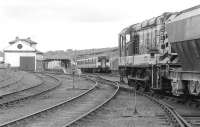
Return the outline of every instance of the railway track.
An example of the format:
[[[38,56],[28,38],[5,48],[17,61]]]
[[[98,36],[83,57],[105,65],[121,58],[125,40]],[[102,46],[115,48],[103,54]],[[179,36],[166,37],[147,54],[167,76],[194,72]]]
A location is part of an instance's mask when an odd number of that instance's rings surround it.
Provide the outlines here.
[[[169,122],[175,127],[199,127],[200,125],[200,113],[194,114],[182,114],[176,111],[175,107],[174,107],[169,104],[161,99],[161,98],[153,96],[151,93],[145,93],[141,91],[136,91],[137,94],[144,96],[148,98],[152,101],[160,106],[165,112],[167,116]],[[134,89],[128,89],[131,90],[134,92]],[[124,89],[123,85],[121,88]],[[127,89],[126,87],[125,89]]]
[[[5,122],[0,124],[0,127],[13,126],[27,126],[31,125],[36,126],[61,126],[63,127],[68,126],[79,120],[89,114],[95,110],[96,110],[107,102],[114,97],[117,92],[119,88],[118,86],[114,85],[112,86],[99,83],[98,83],[90,78],[87,80],[91,80],[96,83],[94,86],[83,93],[70,99],[66,100],[65,101],[43,110],[27,115],[17,119]],[[56,120],[57,122],[54,121]]]
[[[0,107],[4,106],[5,107],[9,105],[10,104],[20,102],[22,100],[30,98],[31,100],[31,98],[41,94],[45,93],[58,87],[61,83],[61,81],[60,81],[56,78],[50,75],[47,76],[49,76],[58,82],[56,83],[58,84],[52,83],[46,83],[44,79],[44,77],[42,77],[37,74],[34,75],[37,75],[42,81],[42,82],[38,84],[32,86],[18,91],[12,92],[5,94],[1,95],[0,98]]]
[[[200,125],[200,117],[199,104],[198,100],[197,102],[189,102],[191,101],[188,102],[184,99],[182,99],[178,98],[178,99],[174,97],[162,97],[161,100],[166,101],[164,102],[168,103],[173,106],[174,109],[179,113],[182,118],[183,116],[183,119],[189,123],[192,127],[199,127]],[[190,100],[192,101],[192,99]]]
[[[87,112],[75,119],[69,123],[61,127],[65,127],[72,126],[74,124],[75,124],[80,120],[86,117],[92,113],[98,110],[107,103],[114,98],[119,90],[119,87],[116,82],[111,82],[113,81],[106,80],[98,76],[97,77],[95,76],[90,75],[90,77],[95,78],[96,78],[98,82],[102,83],[106,83],[110,85],[114,85],[112,86],[116,87],[116,91],[107,99],[102,103],[98,105],[93,108],[92,108]]]
[[[184,118],[181,114],[177,112],[175,108],[164,101],[163,100],[153,96],[152,95],[151,93],[145,93],[140,91],[136,91],[136,93],[146,97],[148,98],[160,106],[165,112],[167,116],[169,122],[175,127],[193,127],[191,123]]]
[[[189,123],[170,105],[161,100],[158,100],[158,99],[151,96],[147,94],[140,92],[137,91],[137,95],[138,94],[145,96],[157,104],[164,110],[167,115],[169,122],[172,123],[173,126],[176,127],[192,127],[190,123]]]
[[[187,122],[191,124],[191,127],[199,127],[200,125],[200,114],[181,114],[181,115]]]

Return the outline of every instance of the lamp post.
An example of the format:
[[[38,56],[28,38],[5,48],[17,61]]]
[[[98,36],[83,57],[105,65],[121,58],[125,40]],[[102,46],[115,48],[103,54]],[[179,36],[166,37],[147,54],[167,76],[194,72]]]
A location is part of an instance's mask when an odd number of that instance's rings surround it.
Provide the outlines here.
[[[75,82],[74,78],[75,72],[76,71],[72,70],[73,82],[73,90],[75,87]]]

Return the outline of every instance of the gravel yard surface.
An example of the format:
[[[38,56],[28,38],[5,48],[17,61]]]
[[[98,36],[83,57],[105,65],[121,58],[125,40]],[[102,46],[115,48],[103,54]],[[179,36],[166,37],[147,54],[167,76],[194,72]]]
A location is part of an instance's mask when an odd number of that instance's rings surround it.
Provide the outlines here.
[[[0,81],[2,81],[12,76],[13,72],[12,74],[11,71],[7,69],[0,69]]]
[[[13,93],[14,92],[23,90],[37,85],[43,82],[42,81],[39,77],[38,77],[33,74],[26,72],[18,72],[18,77],[21,76],[23,77],[19,80],[17,79],[17,75],[14,79],[13,77],[12,80],[17,80],[17,82],[15,82],[12,84],[8,86],[0,88],[0,96],[7,94]]]
[[[54,90],[36,97],[22,101],[21,102],[16,104],[10,105],[8,107],[4,107],[0,109],[0,123],[3,123],[17,118],[21,117],[25,115],[31,114],[40,110],[45,109],[54,105],[65,100],[75,96],[83,92],[92,86],[93,86],[93,82],[86,81],[82,79],[75,81],[74,86],[75,84],[75,89],[72,89],[73,83],[72,78],[71,78],[68,76],[66,76],[66,79],[62,78],[62,82],[61,86]],[[51,79],[49,83],[52,83]]]
[[[5,87],[6,87],[19,80],[22,78],[24,73],[20,71],[17,72],[6,69],[7,70],[0,70],[0,88]]]
[[[146,98],[142,96],[137,95],[137,104],[136,108],[138,112],[139,113],[134,114],[134,104],[135,106],[134,99],[134,94],[130,94],[129,92],[124,91],[120,91],[116,97],[116,98],[112,100],[105,106],[96,112],[88,116],[71,127],[169,127],[171,126],[167,123],[165,116],[165,114],[162,110],[162,109],[152,102]]]

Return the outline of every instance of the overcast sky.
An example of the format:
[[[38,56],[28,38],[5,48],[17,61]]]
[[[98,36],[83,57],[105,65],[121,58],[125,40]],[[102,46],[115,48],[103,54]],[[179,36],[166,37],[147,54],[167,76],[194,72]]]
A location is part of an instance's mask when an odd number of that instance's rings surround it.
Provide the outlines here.
[[[50,50],[82,49],[94,48],[113,47],[118,45],[118,39],[117,35],[125,27],[159,15],[165,12],[171,12],[180,11],[191,7],[200,4],[200,0],[0,0],[0,50],[8,46],[8,42],[14,40],[16,36],[23,38],[31,37],[32,40],[38,42],[37,48],[44,52]]]

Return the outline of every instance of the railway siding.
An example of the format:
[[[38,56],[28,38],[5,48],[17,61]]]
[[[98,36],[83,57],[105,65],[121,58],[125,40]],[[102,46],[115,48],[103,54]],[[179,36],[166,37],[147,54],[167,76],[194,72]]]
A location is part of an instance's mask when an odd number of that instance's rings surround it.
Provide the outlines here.
[[[58,83],[47,83],[44,81],[40,82],[42,83],[36,85],[23,90],[19,91],[4,95],[5,96],[1,96],[0,101],[0,105],[2,106],[6,106],[10,104],[10,103],[19,102],[20,102],[20,100],[34,97],[35,96],[45,93],[49,91],[58,87],[61,83],[59,80]]]
[[[103,83],[107,82],[107,84],[109,84],[117,89],[116,90],[112,95],[113,96],[111,96],[102,103],[99,105],[91,109],[87,112],[83,114],[77,118],[65,125],[62,127],[67,127],[77,123],[79,121],[83,119],[89,115],[97,111],[113,99],[117,94],[119,90],[119,87],[117,83],[118,82],[114,82],[106,80],[100,77],[97,77],[97,81]]]
[[[96,126],[94,127],[111,126],[117,126],[136,127],[138,126],[143,127],[171,127],[170,122],[169,124],[168,120],[165,115],[165,112],[158,106],[145,97],[137,95],[137,109],[138,113],[134,113],[134,107],[135,103],[134,98],[134,93],[131,91],[119,91],[119,92],[113,100],[112,100],[107,104],[96,111],[77,122],[71,125],[70,127],[78,127],[82,126],[87,127],[91,127]],[[106,80],[107,83],[110,80]]]
[[[51,91],[50,94],[44,94],[44,96],[40,96],[38,101],[38,99],[34,100],[30,100],[34,102],[27,102],[26,102],[29,107],[30,108],[22,106],[22,107],[20,110],[18,106],[16,110],[12,112],[12,114],[9,111],[4,113],[6,116],[7,112],[9,114],[7,118],[9,118],[9,116],[16,114],[15,116],[15,120],[12,117],[12,119],[14,126],[17,120],[22,121],[24,120],[23,119],[26,119],[26,120],[30,118],[31,119],[32,117],[27,118],[27,116],[32,115],[30,114],[34,115],[34,119],[38,114],[40,117],[40,113],[47,112],[53,108],[57,106],[62,105],[65,101],[66,103],[66,98],[68,98],[67,101],[73,99],[74,95],[66,97],[67,93],[65,93],[65,97],[59,97],[59,94],[55,91]],[[76,93],[76,96],[84,93],[82,92],[90,89],[87,88],[92,88],[87,86],[84,90],[80,89],[82,90],[75,89],[75,91],[73,91],[72,89],[68,89],[72,87],[66,85],[64,81],[62,84],[63,85],[58,88],[55,90],[59,89],[64,91],[63,92],[66,90],[72,93]],[[22,111],[22,110],[27,111],[26,114],[28,115],[24,115],[22,114],[26,112],[23,112],[20,117],[20,111]],[[0,122],[0,123],[4,124],[2,123],[6,124],[6,120],[5,122]],[[8,124],[11,119],[9,120],[7,120],[7,122]],[[42,101],[47,102],[47,103],[42,103]],[[38,106],[34,107],[34,104]],[[30,110],[31,108],[32,112],[31,114]],[[48,103],[49,102],[49,105],[45,105]],[[33,105],[29,105],[30,104],[31,104],[33,103]],[[18,119],[22,119],[23,120],[20,120]],[[83,80],[82,83],[84,83]],[[83,88],[83,87],[84,86],[80,87]],[[67,86],[69,88],[66,88]],[[16,111],[17,111],[19,112],[17,113]],[[66,87],[64,87],[65,85]],[[59,101],[60,99],[60,103]],[[64,93],[63,94],[64,96]],[[53,102],[55,103],[52,103]]]
[[[65,125],[76,118],[80,117],[81,113],[82,115],[91,111],[91,108],[95,110],[96,110],[95,107],[97,107],[103,103],[101,102],[105,102],[105,100],[109,99],[112,92],[113,93],[114,92],[116,88],[112,87],[109,85],[98,85],[98,87],[96,83],[96,85],[77,96],[69,99],[70,100],[65,100],[65,102],[58,103],[55,105],[47,109],[41,110],[43,111],[35,112],[31,115],[33,116],[25,116],[17,122],[15,120],[11,123],[9,123],[5,126],[9,125],[18,126],[56,126]],[[78,88],[73,89],[76,90],[78,90]]]
[[[38,77],[35,75],[25,72],[23,72],[23,74],[13,81],[5,86],[0,88],[0,96],[5,96],[5,95],[20,91],[22,91],[30,88],[33,87],[37,86],[37,85],[42,83],[42,80]]]
[[[177,104],[173,103],[171,103],[175,105],[171,106],[169,103],[169,102],[162,101],[159,97],[154,98],[151,94],[138,91],[137,90],[137,94],[144,96],[148,98],[157,104],[164,110],[166,115],[167,115],[169,123],[170,123],[174,126],[179,127],[190,127],[195,126],[195,127],[199,125],[199,121],[198,123],[195,119],[192,123],[192,120],[191,121],[190,116],[191,116],[192,119],[192,116],[190,115],[189,114],[188,116],[189,120],[185,119],[184,115],[186,115],[186,117],[188,112],[192,112],[192,110],[188,108],[185,107],[185,105],[182,105],[182,108],[180,108],[180,105],[178,109]],[[133,91],[134,91],[134,89],[127,86],[129,85],[126,84],[122,84],[124,85],[120,85],[120,88],[124,90]],[[194,118],[196,119],[200,119],[200,117],[197,117],[198,115]],[[113,78],[107,77],[107,79],[111,79]],[[186,113],[182,115],[181,113],[184,113],[182,112],[186,112]]]

